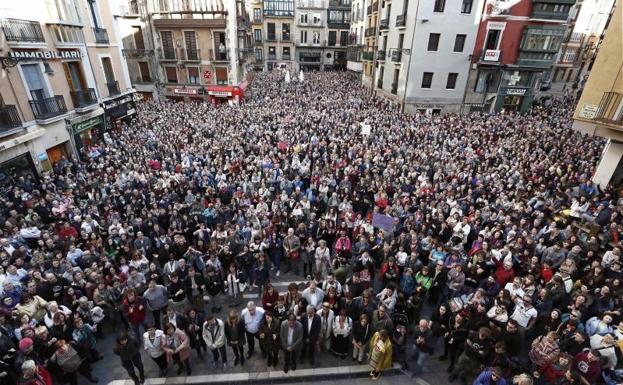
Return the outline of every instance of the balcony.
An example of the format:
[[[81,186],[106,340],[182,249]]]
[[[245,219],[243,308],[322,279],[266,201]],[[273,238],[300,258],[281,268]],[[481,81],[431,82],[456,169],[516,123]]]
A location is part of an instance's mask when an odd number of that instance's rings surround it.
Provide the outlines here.
[[[596,114],[595,119],[601,122],[618,126],[623,130],[623,94],[616,92],[605,92],[601,100]]]
[[[518,56],[517,63],[521,66],[530,66],[546,68],[550,67],[555,59],[558,51],[553,51],[549,52],[545,51],[526,51],[520,49],[519,58]]]
[[[397,15],[396,20],[396,27],[405,27],[406,25],[406,15],[404,14],[400,15]]]
[[[375,36],[376,34],[376,28],[374,27],[370,27],[372,28],[366,28],[365,32],[365,36],[368,37]]]
[[[297,25],[299,26],[313,28],[324,28],[325,26],[325,24],[321,21],[315,23],[312,21],[306,21],[304,22],[299,20],[298,22],[297,20]]]
[[[322,9],[322,10],[326,9],[325,2],[324,0],[299,0],[297,3],[297,8],[300,9]]]
[[[63,96],[58,95],[51,97],[38,100],[33,100],[29,101],[31,107],[35,117],[35,119],[42,120],[48,119],[67,113],[67,108]]]
[[[39,22],[26,20],[14,19],[4,19],[2,23],[2,28],[6,39],[9,44],[14,43],[45,43],[45,39]]]
[[[277,55],[275,54],[270,54],[270,53],[267,55],[267,59],[270,60],[275,60],[277,59]]]
[[[97,97],[94,88],[89,88],[84,90],[78,90],[70,91],[70,94],[74,108],[78,109],[81,108],[85,108],[89,106],[97,103]]]
[[[351,5],[350,1],[336,0],[329,0],[329,9],[346,9],[350,10],[351,9]]]
[[[391,61],[394,62],[398,63],[401,62],[402,58],[402,50],[398,49],[396,49],[391,52]]]
[[[367,6],[367,15],[371,15],[372,13],[372,5],[368,5],[370,6]]]
[[[158,58],[162,61],[175,61],[177,60],[177,56],[175,50],[176,49],[158,49]]]
[[[290,34],[282,34],[281,41],[284,42],[289,42],[291,41],[291,37]]]
[[[377,53],[377,60],[384,61],[386,57],[386,51],[384,50],[378,50]]]
[[[389,18],[384,18],[386,19],[381,19],[379,25],[379,30],[389,30]]]
[[[223,52],[210,50],[209,55],[210,62],[211,61],[225,61],[225,62],[229,60],[228,55],[226,50]]]
[[[181,48],[180,51],[180,57],[182,61],[201,61],[201,54],[200,49],[191,49]]]
[[[374,53],[369,51],[366,51],[362,52],[362,60],[367,61],[373,61],[374,59]]]
[[[535,19],[555,20],[559,21],[563,21],[567,20],[568,16],[568,12],[559,12],[549,11],[533,10],[532,13],[531,17]]]
[[[84,38],[82,28],[77,26],[60,24],[49,24],[48,29],[53,37],[57,47],[73,47],[84,43]]]
[[[98,44],[109,44],[109,40],[108,36],[107,31],[106,29],[97,27],[93,27],[92,29],[95,37],[95,42]]]
[[[154,51],[153,50],[145,49],[123,49],[122,52],[123,56],[130,59],[136,59],[145,58],[153,55]]]
[[[309,41],[303,42],[299,40],[297,40],[296,43],[297,46],[308,47],[324,47],[327,45],[327,41],[325,40],[313,42],[314,41]]]
[[[397,94],[398,84],[399,83],[392,83],[391,89],[391,93],[393,94]]]
[[[109,96],[113,96],[121,94],[120,93],[120,91],[118,81],[114,80],[116,81],[108,82],[106,84],[108,90]]]
[[[344,22],[338,21],[340,22],[332,21],[328,21],[327,26],[328,28],[333,29],[348,29],[350,28],[350,24],[348,22]]]
[[[259,18],[254,18],[253,20],[253,24],[262,24],[262,19],[261,17]]]
[[[282,53],[282,60],[291,60],[291,55],[289,54],[284,53],[283,55]]]
[[[379,5],[378,1],[372,4],[372,10],[373,14],[374,12],[378,12]]]
[[[277,39],[276,35],[267,35],[266,40],[268,42],[276,42],[277,40]]]
[[[21,127],[22,123],[18,113],[15,105],[0,105],[0,136],[10,130]]]

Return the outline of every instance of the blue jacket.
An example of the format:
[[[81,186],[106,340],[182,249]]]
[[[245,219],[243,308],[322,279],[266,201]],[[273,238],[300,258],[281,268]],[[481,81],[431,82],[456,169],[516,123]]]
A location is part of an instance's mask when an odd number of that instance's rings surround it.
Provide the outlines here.
[[[494,384],[491,379],[491,377],[492,371],[488,369],[485,369],[476,379],[473,384],[474,385],[490,385]],[[495,384],[496,385],[507,385],[507,381],[503,378],[499,378]]]

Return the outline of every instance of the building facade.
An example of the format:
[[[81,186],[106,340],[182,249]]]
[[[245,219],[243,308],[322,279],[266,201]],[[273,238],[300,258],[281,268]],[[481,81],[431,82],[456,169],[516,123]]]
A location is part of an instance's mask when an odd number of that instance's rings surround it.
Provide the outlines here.
[[[609,139],[597,169],[593,177],[593,181],[604,189],[609,183],[616,186],[620,185],[623,180],[623,57],[623,41],[621,37],[623,33],[623,8],[619,2],[614,7],[612,16],[607,24],[603,40],[592,69],[577,105],[574,117],[573,128],[581,132],[591,135],[596,135]]]
[[[0,48],[1,71],[0,84],[0,183],[4,189],[17,177],[26,174],[37,178],[41,171],[49,170],[57,162],[64,158],[75,156],[83,158],[95,155],[91,147],[102,141],[105,135],[111,135],[121,120],[127,120],[134,112],[134,95],[113,24],[109,2],[92,0],[24,0],[19,2],[3,3]]]
[[[515,0],[511,1],[487,0],[480,20],[478,33],[472,57],[472,65],[465,95],[465,111],[525,111],[529,109],[543,79],[548,79],[555,59],[562,44],[566,30],[565,23],[576,0]]]
[[[324,50],[327,46],[327,39],[328,35],[327,24],[327,12],[328,0],[297,0],[295,12],[296,30],[296,61],[297,65],[296,70],[302,70],[306,71],[315,70],[323,70],[326,62],[323,56]]]
[[[362,48],[362,55],[361,55],[363,63],[362,80],[362,85],[373,92],[374,86],[374,78],[376,74],[376,52],[378,48],[378,27],[380,6],[383,4],[378,0],[366,0],[366,13],[364,35],[364,45]]]
[[[367,9],[366,0],[353,0],[351,8],[350,33],[347,54],[347,69],[361,77],[363,70],[363,55],[365,44],[365,33],[367,14]]]
[[[566,86],[576,89],[583,84],[593,60],[602,34],[613,7],[614,0],[582,0],[576,2],[569,15],[567,30],[552,71],[550,81],[555,84]]]
[[[260,36],[256,36],[257,32],[254,29],[254,38],[258,37],[263,41],[265,69],[269,71],[276,68],[280,68],[294,70],[295,64],[294,52],[295,10],[295,4],[294,0],[264,0],[262,6],[262,27]]]

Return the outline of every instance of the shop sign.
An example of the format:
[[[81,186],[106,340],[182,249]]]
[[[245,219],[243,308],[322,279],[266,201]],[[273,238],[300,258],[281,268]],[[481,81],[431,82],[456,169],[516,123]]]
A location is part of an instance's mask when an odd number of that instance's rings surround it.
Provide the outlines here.
[[[198,91],[197,89],[193,88],[176,88],[172,91],[176,94],[189,95],[197,95]]]
[[[598,109],[598,105],[585,104],[582,108],[579,114],[579,117],[589,119],[594,119],[597,114]]]
[[[445,105],[437,104],[417,104],[414,106],[418,109],[424,109],[428,108],[433,109],[442,109],[446,106]]]
[[[495,62],[499,60],[500,54],[500,50],[492,50],[486,49],[485,52],[483,59],[485,61],[491,61]]]
[[[102,115],[98,115],[100,116],[93,117],[89,119],[79,123],[74,124],[73,127],[74,134],[77,134],[88,129],[92,128],[97,126],[103,122],[102,117]]]
[[[525,95],[527,89],[523,88],[522,89],[514,88],[510,88],[506,90],[506,95],[521,96]]]
[[[48,160],[48,157],[47,152],[43,152],[43,153],[38,154],[38,160],[42,162]]]
[[[133,99],[132,95],[128,95],[124,97],[110,102],[104,103],[103,104],[103,109],[107,111],[114,108],[118,106],[132,101]]]
[[[208,94],[209,95],[219,97],[227,97],[231,96],[231,92],[225,91],[210,91],[209,89]]]
[[[40,59],[44,60],[57,59],[79,59],[83,56],[81,51],[12,51],[8,53],[10,57],[16,59]]]

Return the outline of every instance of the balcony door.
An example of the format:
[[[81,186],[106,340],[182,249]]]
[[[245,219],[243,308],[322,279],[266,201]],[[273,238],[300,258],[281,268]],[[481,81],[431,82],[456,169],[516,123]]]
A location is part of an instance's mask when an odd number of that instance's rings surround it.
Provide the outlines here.
[[[115,80],[115,78],[111,60],[109,57],[103,57],[101,59],[104,75],[105,75],[106,83],[113,83]]]
[[[79,62],[71,61],[73,62],[64,62],[63,65],[64,70],[66,79],[71,91],[80,91],[84,90],[88,88]]]
[[[50,97],[50,94],[45,83],[45,80],[42,73],[40,64],[25,64],[21,66],[23,75],[28,87],[30,95],[30,99],[35,101],[39,101]]]
[[[186,49],[186,60],[196,60],[199,58],[196,35],[195,31],[184,31],[184,37]]]

